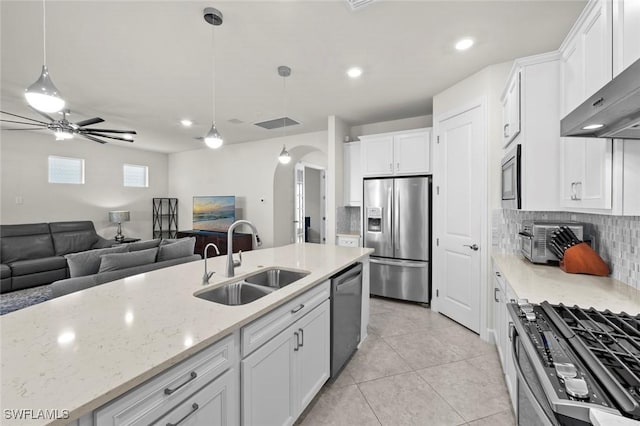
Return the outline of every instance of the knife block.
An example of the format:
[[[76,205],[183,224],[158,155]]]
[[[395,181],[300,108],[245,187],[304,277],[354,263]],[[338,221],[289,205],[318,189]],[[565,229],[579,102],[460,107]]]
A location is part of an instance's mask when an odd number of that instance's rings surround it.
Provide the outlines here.
[[[566,250],[563,258],[560,263],[560,267],[564,272],[571,273],[589,274],[599,276],[608,276],[610,271],[608,266],[596,252],[586,243],[582,242]]]

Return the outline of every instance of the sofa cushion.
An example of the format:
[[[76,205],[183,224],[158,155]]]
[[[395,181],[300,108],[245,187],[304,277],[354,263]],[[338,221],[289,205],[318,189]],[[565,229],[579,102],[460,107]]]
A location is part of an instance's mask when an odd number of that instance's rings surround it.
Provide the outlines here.
[[[101,256],[101,261],[98,273],[113,271],[153,263],[154,264],[158,249],[156,248],[149,249],[132,252],[105,254]]]
[[[0,225],[0,250],[2,263],[7,264],[15,261],[29,259],[34,259],[53,256],[55,253],[48,225],[45,223],[38,224],[6,225]]]
[[[56,255],[65,255],[65,254],[90,250],[99,239],[94,227],[93,222],[89,221],[75,221],[71,222],[55,222],[49,224],[54,245]]]
[[[66,258],[70,273],[70,277],[76,277],[90,275],[98,273],[100,267],[102,255],[113,253],[122,253],[127,252],[128,247],[124,245],[117,246],[103,249],[90,250],[78,253],[71,253],[64,256]]]
[[[11,277],[11,269],[8,265],[4,264],[0,264],[0,278],[6,278]]]
[[[186,238],[182,238],[175,242],[171,243],[163,243],[168,240],[163,240],[158,248],[157,261],[159,262],[167,260],[190,256],[194,254],[195,237],[190,237]]]
[[[161,241],[161,239],[154,239],[152,240],[142,241],[131,243],[127,245],[129,251],[131,252],[143,250],[151,248],[155,248],[159,246]]]
[[[67,265],[65,258],[60,256],[54,256],[37,259],[32,259],[16,261],[9,264],[11,268],[13,277],[32,274],[40,272],[51,271],[59,269],[65,269]]]
[[[65,267],[64,269],[51,270],[19,276],[12,276],[11,287],[12,291],[28,288],[51,283],[55,281],[67,278],[67,271]]]

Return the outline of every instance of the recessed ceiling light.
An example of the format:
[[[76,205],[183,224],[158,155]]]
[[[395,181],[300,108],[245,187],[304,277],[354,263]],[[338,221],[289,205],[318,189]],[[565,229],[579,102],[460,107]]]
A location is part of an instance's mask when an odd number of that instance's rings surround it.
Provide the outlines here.
[[[362,74],[363,72],[361,68],[357,67],[353,67],[347,70],[347,75],[351,78],[359,78]]]
[[[180,121],[181,125],[185,127],[189,127],[192,126],[193,122],[191,120],[187,119],[184,119]]]
[[[455,46],[456,49],[462,51],[466,50],[473,46],[474,42],[474,40],[470,38],[463,38],[456,43]]]
[[[591,124],[593,125],[588,125],[584,127],[583,126],[583,130],[593,130],[598,129],[604,127],[604,125],[602,124]]]

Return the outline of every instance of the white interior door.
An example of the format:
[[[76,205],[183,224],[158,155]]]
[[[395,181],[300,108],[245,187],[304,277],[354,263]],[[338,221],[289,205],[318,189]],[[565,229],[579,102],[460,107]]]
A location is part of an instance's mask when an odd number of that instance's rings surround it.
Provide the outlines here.
[[[294,229],[294,243],[305,243],[305,178],[304,180],[305,172],[305,166],[301,163],[296,163],[294,170],[294,183],[295,187],[294,192],[294,219],[293,223]]]
[[[482,200],[486,190],[485,174],[483,168],[487,165],[484,156],[484,140],[481,109],[479,106],[439,122],[439,142],[436,146],[439,165],[437,183],[435,215],[437,244],[435,248],[436,254],[434,268],[436,280],[435,284],[438,310],[468,328],[476,332],[480,330],[481,268],[480,244],[482,235],[482,217],[480,211],[486,203]]]
[[[321,211],[320,234],[320,244],[326,244],[326,170],[320,170],[321,185],[320,190],[321,200],[320,205]]]

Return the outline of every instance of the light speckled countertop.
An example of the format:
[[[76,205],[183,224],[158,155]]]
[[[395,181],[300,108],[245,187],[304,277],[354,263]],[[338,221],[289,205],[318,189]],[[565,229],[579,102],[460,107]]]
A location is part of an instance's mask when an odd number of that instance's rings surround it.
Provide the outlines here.
[[[188,357],[325,280],[346,266],[370,255],[371,249],[312,244],[294,244],[286,246],[243,253],[243,265],[236,269],[236,278],[224,278],[226,256],[209,259],[209,271],[215,271],[208,288],[238,280],[264,267],[276,266],[311,271],[311,275],[246,305],[226,306],[194,297],[193,293],[202,289],[203,261],[193,262],[146,273],[101,285],[11,313],[0,317],[1,348],[1,409],[54,409],[70,411],[70,419],[58,421],[64,424],[97,408]],[[43,419],[26,421],[31,426],[49,423]],[[2,424],[20,424],[8,421],[3,418]]]
[[[494,262],[519,298],[527,299],[533,303],[547,301],[553,304],[563,303],[567,305],[577,305],[584,308],[593,307],[599,310],[609,309],[613,312],[624,312],[635,315],[640,313],[640,291],[612,278],[566,273],[556,266],[533,264],[518,255],[492,254]]]

